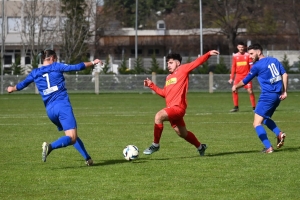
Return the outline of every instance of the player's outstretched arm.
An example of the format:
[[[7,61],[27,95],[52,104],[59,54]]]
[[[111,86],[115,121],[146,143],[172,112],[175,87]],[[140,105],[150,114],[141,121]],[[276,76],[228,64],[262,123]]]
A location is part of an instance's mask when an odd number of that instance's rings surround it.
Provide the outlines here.
[[[9,93],[13,93],[11,92],[17,91],[16,86],[8,86],[7,91]]]
[[[148,78],[144,80],[144,86],[149,87],[153,82]]]
[[[219,52],[216,50],[211,50],[210,53],[211,56],[215,55],[219,55]]]
[[[98,59],[93,60],[95,61],[85,62],[84,63],[85,67],[90,67],[100,63],[102,66],[102,61]]]

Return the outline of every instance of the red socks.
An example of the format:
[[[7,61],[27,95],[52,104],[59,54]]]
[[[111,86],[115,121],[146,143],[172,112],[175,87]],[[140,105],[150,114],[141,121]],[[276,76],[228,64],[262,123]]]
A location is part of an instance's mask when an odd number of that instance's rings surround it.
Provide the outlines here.
[[[154,143],[159,144],[163,129],[163,124],[155,124],[154,127]]]
[[[185,139],[186,141],[193,145],[197,148],[199,147],[201,143],[200,143],[196,137],[192,132],[188,131],[188,133]]]
[[[238,93],[236,92],[232,92],[232,94],[234,106],[238,106],[239,105],[238,102]]]
[[[250,96],[250,100],[253,108],[256,107],[255,99],[255,95],[252,93]]]

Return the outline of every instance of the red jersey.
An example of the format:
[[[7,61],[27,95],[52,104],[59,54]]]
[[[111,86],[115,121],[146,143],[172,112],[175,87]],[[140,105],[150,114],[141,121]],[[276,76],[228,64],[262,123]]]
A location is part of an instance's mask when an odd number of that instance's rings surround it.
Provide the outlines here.
[[[237,75],[235,76],[241,76],[245,77],[249,72],[252,64],[252,60],[247,52],[246,51],[243,55],[239,52],[235,54],[234,53],[232,60],[232,66],[231,70],[230,79],[233,79],[235,74]]]
[[[153,83],[148,86],[159,95],[165,98],[166,104],[167,107],[176,106],[178,106],[184,109],[186,109],[187,105],[186,94],[187,96],[189,77],[189,73],[200,65],[207,61],[210,56],[210,53],[208,52],[194,61],[190,63],[184,64],[180,66],[172,73],[167,76],[164,88],[162,89],[157,86]]]

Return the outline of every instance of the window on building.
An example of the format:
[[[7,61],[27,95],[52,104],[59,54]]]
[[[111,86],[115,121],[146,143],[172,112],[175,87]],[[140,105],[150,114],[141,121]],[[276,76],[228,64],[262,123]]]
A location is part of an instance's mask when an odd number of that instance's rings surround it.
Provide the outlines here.
[[[22,28],[21,27],[21,18],[19,17],[8,17],[7,19],[8,33],[20,33]]]
[[[4,57],[4,65],[11,65],[12,64],[13,56],[14,55],[9,54],[5,54]]]
[[[51,31],[55,30],[56,26],[57,28],[56,17],[43,17],[43,23],[42,28],[43,26],[43,31]]]
[[[142,53],[142,49],[138,49],[137,53],[139,54],[137,55],[141,55]],[[134,55],[135,55],[135,49],[131,49],[131,54]]]
[[[159,49],[148,49],[148,55],[150,55],[150,56],[154,54],[157,55],[159,54]]]
[[[61,31],[62,30],[65,28],[65,25],[67,21],[67,17],[60,17],[59,27]]]
[[[26,18],[28,17],[24,18],[25,24],[25,29],[26,33],[30,33],[31,31],[31,30],[35,32],[35,33],[39,32],[40,27],[40,23],[38,18]]]

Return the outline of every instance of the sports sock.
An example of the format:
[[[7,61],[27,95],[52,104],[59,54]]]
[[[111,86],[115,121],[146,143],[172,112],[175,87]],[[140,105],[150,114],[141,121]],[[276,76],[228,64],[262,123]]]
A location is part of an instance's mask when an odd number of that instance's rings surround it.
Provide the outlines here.
[[[57,140],[51,143],[51,145],[52,149],[56,149],[64,147],[71,145],[72,141],[71,142],[71,137],[67,136],[63,136],[61,137]]]
[[[255,96],[253,92],[251,95],[250,93],[250,100],[253,108],[256,107],[255,98]]]
[[[267,149],[271,147],[272,146],[269,140],[268,139],[267,134],[263,126],[262,125],[258,125],[260,126],[255,127],[255,130],[259,138]]]
[[[265,124],[270,130],[276,134],[277,137],[279,135],[281,131],[280,130],[277,126],[273,120],[269,119],[265,119],[264,121],[263,119],[263,124]]]
[[[238,107],[239,103],[238,105],[238,93],[236,92],[232,92],[233,102],[235,107]]]
[[[197,148],[200,147],[201,144],[193,133],[189,131],[187,131],[187,135],[186,138],[184,138],[186,141],[193,145]]]
[[[153,142],[157,144],[159,144],[160,140],[163,130],[163,124],[155,124],[154,127],[154,140]]]
[[[74,146],[77,151],[83,156],[85,160],[87,160],[91,158],[87,152],[85,148],[83,143],[79,137],[77,137],[76,142],[73,146]]]

